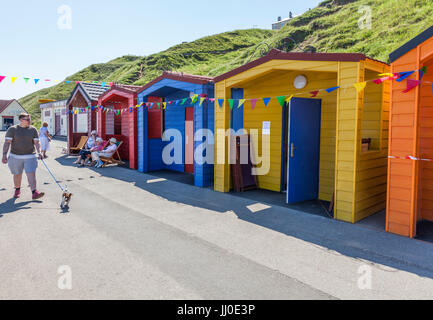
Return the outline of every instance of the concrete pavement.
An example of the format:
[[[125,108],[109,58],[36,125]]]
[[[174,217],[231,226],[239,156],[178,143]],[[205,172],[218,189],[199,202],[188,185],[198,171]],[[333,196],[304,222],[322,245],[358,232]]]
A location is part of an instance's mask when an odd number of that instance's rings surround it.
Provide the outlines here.
[[[7,166],[0,166],[0,299],[330,299],[337,298],[344,299],[433,298],[433,245],[400,237],[369,229],[299,212],[285,208],[162,179],[123,168],[113,167],[102,169],[76,168],[71,165],[73,160],[61,154],[64,142],[54,141],[47,162],[57,176],[74,194],[69,212],[61,212],[59,207],[61,194],[41,163],[38,172],[40,189],[48,194],[43,202],[30,202],[30,192],[25,188],[21,200],[11,201],[13,190]],[[72,276],[72,290],[61,290],[58,286],[60,266],[70,268]],[[4,134],[0,134],[0,142],[4,141]]]

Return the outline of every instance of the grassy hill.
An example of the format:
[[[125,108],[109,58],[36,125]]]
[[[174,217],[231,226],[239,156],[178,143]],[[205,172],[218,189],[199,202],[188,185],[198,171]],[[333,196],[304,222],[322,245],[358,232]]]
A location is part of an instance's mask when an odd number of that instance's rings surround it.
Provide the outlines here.
[[[433,24],[433,0],[326,0],[313,9],[293,19],[280,31],[254,29],[246,30],[239,30],[207,37],[188,43],[182,43],[159,53],[144,57],[136,56],[124,56],[106,63],[92,65],[67,78],[66,80],[114,81],[119,83],[143,85],[159,75],[165,70],[181,71],[194,74],[215,76],[228,71],[261,56],[273,48],[295,51],[312,50],[319,52],[359,52],[383,61],[388,61],[388,54]],[[56,86],[36,92],[19,100],[36,120],[40,115],[38,100],[42,98],[59,99],[66,99],[75,85],[62,83]],[[372,28],[360,29],[358,22],[367,10],[371,10],[372,18]]]

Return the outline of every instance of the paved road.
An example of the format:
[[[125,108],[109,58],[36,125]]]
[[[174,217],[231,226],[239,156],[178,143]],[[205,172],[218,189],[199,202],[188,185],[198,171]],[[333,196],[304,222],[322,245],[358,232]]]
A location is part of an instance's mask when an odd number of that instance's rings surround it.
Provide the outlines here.
[[[41,164],[38,173],[40,189],[48,194],[43,202],[30,202],[30,191],[25,188],[21,199],[13,201],[9,173],[6,166],[0,165],[0,299],[304,299],[433,298],[432,245],[406,239],[351,225],[274,206],[268,207],[254,201],[170,181],[123,168],[113,167],[102,169],[76,168],[71,165],[73,160],[61,154],[64,142],[54,141],[47,163],[74,194],[70,210],[62,213],[59,207],[61,193]],[[71,290],[58,288],[71,270]],[[371,276],[371,285],[363,280],[365,275]],[[0,133],[0,142],[4,140],[4,133]]]

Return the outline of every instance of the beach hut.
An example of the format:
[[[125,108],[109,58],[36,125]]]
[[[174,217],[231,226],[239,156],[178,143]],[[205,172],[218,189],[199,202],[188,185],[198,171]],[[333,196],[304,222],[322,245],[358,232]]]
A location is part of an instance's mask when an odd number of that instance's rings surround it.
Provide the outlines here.
[[[215,178],[214,189],[221,192],[228,192],[232,186],[232,178],[230,162],[232,148],[228,148],[233,135],[251,134],[256,129],[258,134],[257,141],[252,140],[252,160],[263,172],[256,177],[259,188],[279,192],[286,192],[286,203],[294,203],[317,199],[334,202],[334,218],[353,223],[386,208],[387,151],[388,143],[389,81],[368,82],[378,78],[378,74],[389,72],[389,66],[385,63],[371,59],[362,54],[338,53],[287,53],[274,49],[268,55],[215,78]]]
[[[213,79],[208,77],[167,72],[143,87],[138,95],[138,103],[144,105],[139,108],[138,121],[139,142],[138,163],[139,171],[144,172],[163,170],[170,170],[194,175],[194,182],[196,186],[204,187],[213,185],[213,170],[214,148],[213,138],[214,120],[214,104],[210,102],[214,95]],[[164,159],[164,151],[174,145],[178,151],[171,151],[178,154],[177,160]],[[179,134],[176,136],[168,137],[174,132]],[[205,142],[208,147],[203,147]],[[167,153],[168,159],[171,154]]]
[[[99,98],[99,103],[98,120],[99,124],[98,129],[99,136],[106,140],[115,137],[118,142],[123,141],[119,151],[122,160],[128,160],[130,169],[137,169],[138,160],[137,155],[137,148],[138,144],[137,135],[137,94],[142,88],[138,86],[114,84],[111,89],[102,94]]]
[[[98,129],[97,114],[97,110],[98,98],[111,87],[99,84],[79,82],[75,87],[66,103],[67,124],[67,133],[68,151],[71,147],[75,147],[80,140],[81,136],[86,135],[86,136],[90,135],[90,132]]]
[[[428,160],[433,158],[433,95],[432,91],[433,73],[433,26],[390,54],[391,72],[400,74],[404,80],[392,83],[390,123],[388,193],[386,230],[389,232],[409,237],[415,237],[417,233],[417,223],[423,220],[433,221],[433,162]]]

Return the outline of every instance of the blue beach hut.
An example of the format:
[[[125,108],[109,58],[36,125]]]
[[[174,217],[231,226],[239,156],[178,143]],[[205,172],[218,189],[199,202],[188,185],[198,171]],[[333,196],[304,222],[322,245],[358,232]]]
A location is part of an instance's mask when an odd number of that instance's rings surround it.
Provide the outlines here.
[[[144,86],[138,94],[138,102],[141,106],[138,111],[138,170],[144,173],[163,170],[169,170],[194,175],[194,185],[201,187],[213,186],[214,174],[213,167],[214,151],[214,87],[213,78],[207,77],[169,72],[165,72],[161,76]]]

